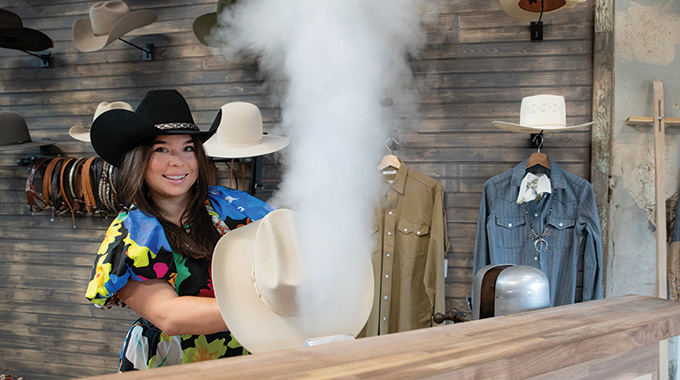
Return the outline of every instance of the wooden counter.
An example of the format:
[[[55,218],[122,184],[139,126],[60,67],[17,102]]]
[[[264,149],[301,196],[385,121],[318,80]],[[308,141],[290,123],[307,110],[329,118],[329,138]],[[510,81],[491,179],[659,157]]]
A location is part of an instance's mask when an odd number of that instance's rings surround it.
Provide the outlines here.
[[[220,360],[88,378],[106,380],[159,379],[327,379],[334,378],[357,379],[373,378],[404,379],[438,378],[443,379],[615,379],[657,379],[658,342],[680,334],[680,303],[651,297],[629,295],[518,314],[382,336]]]

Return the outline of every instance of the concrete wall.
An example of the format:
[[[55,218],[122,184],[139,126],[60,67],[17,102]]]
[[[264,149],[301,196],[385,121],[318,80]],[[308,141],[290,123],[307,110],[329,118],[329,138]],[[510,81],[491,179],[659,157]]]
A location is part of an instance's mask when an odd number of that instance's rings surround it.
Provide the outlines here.
[[[653,116],[653,79],[663,80],[666,118],[680,118],[680,2],[672,0],[615,0],[614,121],[612,132],[608,254],[605,289],[606,297],[631,293],[654,296],[656,292],[654,137],[652,126],[627,126],[624,121],[631,116]],[[666,163],[665,188],[666,198],[673,196],[678,190],[680,127],[670,127],[666,128]]]

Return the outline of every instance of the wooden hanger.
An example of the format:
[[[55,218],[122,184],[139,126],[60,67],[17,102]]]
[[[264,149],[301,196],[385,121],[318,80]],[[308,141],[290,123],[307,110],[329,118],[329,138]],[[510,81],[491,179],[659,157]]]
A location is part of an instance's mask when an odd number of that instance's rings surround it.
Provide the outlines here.
[[[550,163],[545,153],[541,153],[540,150],[543,144],[543,131],[542,131],[534,137],[534,142],[536,139],[540,139],[538,146],[537,152],[531,154],[527,162],[527,169],[534,166],[539,165],[545,168],[549,169],[551,168]]]
[[[377,169],[381,171],[385,170],[391,167],[395,169],[399,168],[401,164],[399,159],[396,155],[392,154],[392,150],[389,148],[388,144],[391,140],[398,144],[398,143],[395,139],[390,137],[386,141],[385,145],[389,153],[385,155],[379,164],[378,163]]]

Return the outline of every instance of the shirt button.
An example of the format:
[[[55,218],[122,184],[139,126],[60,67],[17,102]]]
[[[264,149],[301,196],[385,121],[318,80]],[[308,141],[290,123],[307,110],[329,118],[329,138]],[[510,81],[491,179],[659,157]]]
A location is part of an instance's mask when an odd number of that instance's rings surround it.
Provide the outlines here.
[[[562,227],[563,225],[563,223],[559,223],[559,227]]]
[[[385,275],[385,278],[389,278],[389,275]]]
[[[386,321],[387,318],[385,317],[381,318],[384,320],[382,321]]]
[[[534,217],[538,217],[539,215],[540,214],[536,213],[535,212]]]
[[[404,228],[404,232],[407,232],[409,230],[406,228]]]
[[[420,235],[422,233],[419,231],[417,231],[417,235]]]
[[[538,260],[538,257],[536,256],[535,255],[534,260]]]
[[[387,253],[386,256],[389,257],[390,257],[390,253]]]
[[[512,223],[508,223],[508,227],[512,227]]]
[[[389,298],[386,296],[384,296],[384,299],[387,300]]]
[[[387,235],[390,236],[391,234],[391,232],[387,232]]]
[[[388,214],[391,215],[394,213],[391,211],[389,211]]]

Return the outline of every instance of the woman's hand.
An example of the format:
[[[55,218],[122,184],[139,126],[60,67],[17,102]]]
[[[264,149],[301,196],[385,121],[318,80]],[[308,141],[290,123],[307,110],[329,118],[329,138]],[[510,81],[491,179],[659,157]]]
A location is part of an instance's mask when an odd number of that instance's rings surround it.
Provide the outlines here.
[[[121,289],[117,293],[118,297],[139,316],[146,319],[168,335],[178,335],[182,334],[201,335],[216,333],[228,329],[221,315],[215,298],[188,296],[179,296],[167,281],[160,279],[153,280],[139,281],[131,280]]]

